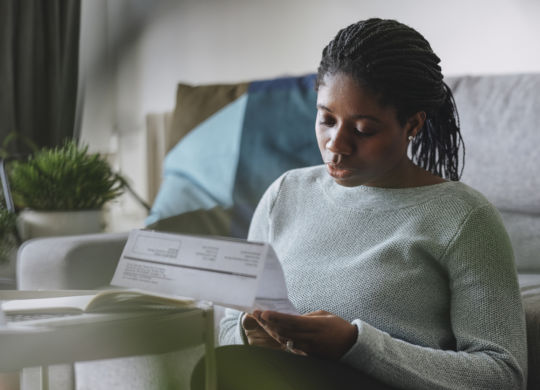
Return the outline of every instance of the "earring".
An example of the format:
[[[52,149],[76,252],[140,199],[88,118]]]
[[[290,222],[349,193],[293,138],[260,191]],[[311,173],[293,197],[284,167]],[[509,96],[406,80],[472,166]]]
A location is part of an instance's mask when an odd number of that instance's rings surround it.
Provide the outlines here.
[[[414,136],[410,135],[408,137],[409,142],[410,140],[411,142],[414,138]]]

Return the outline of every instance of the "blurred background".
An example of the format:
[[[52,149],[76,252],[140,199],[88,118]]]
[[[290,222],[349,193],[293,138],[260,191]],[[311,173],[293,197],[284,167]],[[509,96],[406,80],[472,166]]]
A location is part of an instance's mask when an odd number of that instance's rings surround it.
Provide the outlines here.
[[[410,25],[424,34],[442,60],[443,74],[448,75],[540,72],[540,51],[537,46],[540,35],[540,0],[310,0],[81,0],[77,100],[75,124],[79,139],[90,146],[90,150],[107,154],[115,167],[127,177],[136,191],[144,197],[148,181],[145,175],[145,118],[147,114],[174,110],[176,83],[181,82],[197,84],[247,81],[289,75],[299,75],[316,71],[322,49],[340,28],[361,19],[372,17],[393,18]],[[125,195],[113,205],[114,223],[109,230],[122,230],[143,225],[146,212],[133,198]]]
[[[147,137],[147,114],[171,112],[175,106],[177,84],[233,83],[285,76],[298,76],[316,71],[323,48],[340,29],[359,20],[374,17],[398,19],[423,33],[441,59],[443,74],[449,76],[540,72],[540,0],[183,0],[0,0],[0,149],[4,152],[4,144],[14,130],[41,146],[55,146],[67,135],[89,146],[89,151],[101,153],[146,202],[151,202],[149,191]],[[128,193],[109,205],[107,231],[123,231],[144,226],[147,210]],[[0,378],[0,389],[18,389],[18,374]],[[9,153],[18,153],[25,147],[20,139],[10,145]],[[8,271],[14,276],[13,261]]]

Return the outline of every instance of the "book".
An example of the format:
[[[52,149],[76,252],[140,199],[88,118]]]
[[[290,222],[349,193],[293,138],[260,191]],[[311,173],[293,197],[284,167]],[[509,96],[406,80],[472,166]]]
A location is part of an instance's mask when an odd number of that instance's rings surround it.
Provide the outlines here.
[[[196,306],[195,300],[190,298],[165,294],[160,294],[134,289],[115,289],[111,290],[103,290],[90,295],[79,295],[47,298],[21,299],[6,301],[2,303],[1,308],[7,314],[43,314],[78,313],[97,313],[120,312],[136,311],[160,309],[172,309],[191,308]]]

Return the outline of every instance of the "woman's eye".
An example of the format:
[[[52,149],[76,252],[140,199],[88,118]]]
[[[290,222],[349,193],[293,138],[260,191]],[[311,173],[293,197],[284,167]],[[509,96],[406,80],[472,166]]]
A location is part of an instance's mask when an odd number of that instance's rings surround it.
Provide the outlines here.
[[[319,121],[320,126],[321,125],[328,126],[333,126],[335,123],[336,122],[332,119],[328,118],[323,118],[323,119]]]
[[[369,129],[356,129],[356,132],[358,135],[367,137],[371,136],[375,134],[375,131],[373,131]]]

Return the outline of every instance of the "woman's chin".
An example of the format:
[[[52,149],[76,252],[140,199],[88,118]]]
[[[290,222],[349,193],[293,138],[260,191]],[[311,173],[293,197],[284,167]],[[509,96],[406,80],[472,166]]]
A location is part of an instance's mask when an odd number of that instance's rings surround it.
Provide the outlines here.
[[[359,180],[357,178],[356,180],[352,179],[342,179],[334,178],[334,181],[338,184],[345,187],[354,187],[359,186],[364,184]]]

